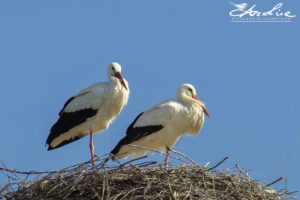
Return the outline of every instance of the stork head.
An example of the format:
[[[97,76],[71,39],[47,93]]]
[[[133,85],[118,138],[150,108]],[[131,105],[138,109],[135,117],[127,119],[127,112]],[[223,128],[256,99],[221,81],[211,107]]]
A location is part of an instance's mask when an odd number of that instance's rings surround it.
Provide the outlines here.
[[[113,63],[109,64],[108,69],[108,76],[111,81],[115,82],[120,81],[121,84],[128,90],[127,86],[121,74],[121,68],[120,64],[119,64],[115,62],[111,62]]]
[[[210,116],[203,102],[201,102],[197,96],[196,91],[193,85],[189,84],[182,84],[177,90],[177,97],[181,102],[190,104],[192,103],[196,103],[200,104],[204,113],[210,118]]]

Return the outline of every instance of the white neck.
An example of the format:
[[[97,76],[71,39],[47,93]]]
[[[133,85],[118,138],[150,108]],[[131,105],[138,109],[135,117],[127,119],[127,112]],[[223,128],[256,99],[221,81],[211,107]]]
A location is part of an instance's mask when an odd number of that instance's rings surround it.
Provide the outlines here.
[[[181,94],[177,94],[177,99],[182,103],[186,105],[200,104],[198,103],[201,102],[183,93],[179,93]]]
[[[111,75],[108,75],[109,82],[113,84],[117,84],[120,83],[120,80],[117,78]]]

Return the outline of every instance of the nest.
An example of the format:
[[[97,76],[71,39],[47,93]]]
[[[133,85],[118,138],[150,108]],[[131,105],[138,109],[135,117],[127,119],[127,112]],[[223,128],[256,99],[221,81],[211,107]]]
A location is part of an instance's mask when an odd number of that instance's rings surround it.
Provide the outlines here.
[[[61,199],[69,200],[84,199],[183,199],[214,199],[218,200],[223,199],[230,199],[234,200],[243,199],[256,199],[260,200],[271,199],[297,199],[291,195],[295,192],[288,193],[285,189],[281,190],[275,190],[268,187],[282,179],[282,177],[266,185],[252,179],[245,170],[236,165],[234,169],[216,170],[228,157],[225,158],[213,167],[208,168],[208,164],[201,167],[189,158],[184,156],[184,160],[180,158],[174,157],[184,163],[177,165],[170,165],[167,171],[162,164],[155,161],[142,162],[138,158],[122,164],[107,165],[104,161],[108,156],[97,157],[96,162],[97,165],[96,172],[93,173],[90,162],[86,162],[55,171],[31,172],[24,172],[8,169],[5,166],[0,169],[0,174],[7,176],[9,182],[2,187],[0,184],[0,199],[20,199],[24,200]]]

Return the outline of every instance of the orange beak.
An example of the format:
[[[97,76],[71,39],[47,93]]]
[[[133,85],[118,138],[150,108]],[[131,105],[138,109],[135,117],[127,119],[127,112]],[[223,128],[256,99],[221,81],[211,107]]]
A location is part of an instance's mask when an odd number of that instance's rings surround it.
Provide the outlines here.
[[[124,80],[121,75],[120,72],[116,72],[115,75],[120,81],[123,86],[128,90],[128,89],[124,81]]]
[[[206,106],[203,106],[201,105],[202,108],[204,113],[210,118],[211,118],[208,112],[205,107]],[[199,98],[195,95],[192,96],[192,97],[197,100],[200,101]]]

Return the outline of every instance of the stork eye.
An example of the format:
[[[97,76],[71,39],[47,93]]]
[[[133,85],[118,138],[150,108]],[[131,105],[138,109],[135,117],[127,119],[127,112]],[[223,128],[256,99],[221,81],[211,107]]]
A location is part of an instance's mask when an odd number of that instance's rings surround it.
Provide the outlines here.
[[[193,92],[191,88],[188,88],[188,89],[193,95]]]
[[[112,68],[112,69],[115,73],[115,68],[113,67]]]

